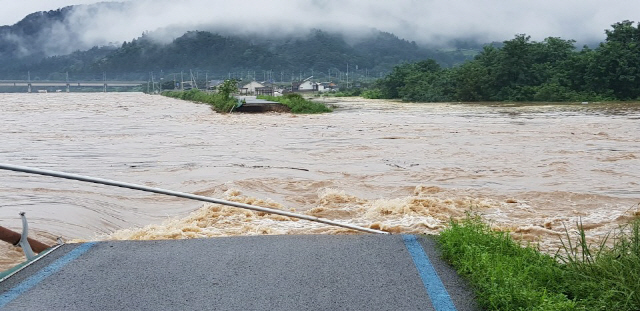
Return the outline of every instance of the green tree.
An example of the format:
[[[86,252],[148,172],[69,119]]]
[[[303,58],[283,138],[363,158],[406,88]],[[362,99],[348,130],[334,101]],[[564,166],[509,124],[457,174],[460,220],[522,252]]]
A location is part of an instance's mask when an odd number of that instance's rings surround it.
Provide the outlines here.
[[[626,20],[612,25],[613,30],[606,30],[607,37],[605,42],[601,43],[590,69],[590,74],[596,76],[596,81],[607,89],[611,90],[615,97],[622,100],[632,100],[640,98],[640,25],[634,27],[634,22]]]
[[[226,80],[219,86],[218,87],[218,93],[222,95],[223,96],[225,100],[230,99],[233,94],[237,92],[237,81],[232,79],[228,80]]]
[[[439,65],[433,60],[427,60],[413,64],[410,68],[410,72],[404,77],[403,86],[400,87],[398,91],[401,98],[406,101],[422,101],[435,102],[446,101],[448,98],[443,80],[445,76]]]

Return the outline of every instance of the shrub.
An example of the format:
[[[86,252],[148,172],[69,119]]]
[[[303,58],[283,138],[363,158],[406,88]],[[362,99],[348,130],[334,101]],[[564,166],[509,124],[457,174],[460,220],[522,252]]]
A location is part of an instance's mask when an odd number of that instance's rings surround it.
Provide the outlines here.
[[[187,91],[166,91],[162,93],[162,95],[179,99],[202,103],[209,104],[212,108],[214,110],[221,113],[227,113],[231,112],[233,108],[238,104],[235,98],[231,97],[226,94],[222,93],[214,94],[207,93],[196,89],[192,89]]]
[[[277,97],[273,96],[258,96],[258,98],[281,103],[282,104],[290,108],[291,112],[297,114],[312,114],[329,112],[333,111],[330,108],[323,104],[310,101],[305,99],[299,94],[294,93],[290,93],[282,96]]]
[[[369,89],[371,90],[366,90],[362,92],[362,97],[370,99],[380,99],[382,98],[382,94],[380,90],[378,89]]]

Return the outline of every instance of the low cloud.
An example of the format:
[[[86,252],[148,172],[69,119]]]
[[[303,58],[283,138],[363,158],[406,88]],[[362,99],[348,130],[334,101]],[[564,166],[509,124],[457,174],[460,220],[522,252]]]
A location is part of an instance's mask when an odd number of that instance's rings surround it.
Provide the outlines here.
[[[274,0],[268,1],[246,0],[241,2],[192,0],[134,0],[122,5],[102,4],[98,6],[80,6],[73,10],[69,19],[46,30],[42,36],[49,54],[63,54],[79,49],[87,49],[97,45],[118,44],[140,36],[144,31],[152,31],[157,40],[168,42],[188,30],[206,30],[230,33],[250,33],[270,37],[294,34],[306,34],[310,28],[342,32],[350,36],[357,36],[375,29],[394,33],[400,37],[423,44],[444,45],[454,39],[474,39],[479,42],[503,41],[513,38],[515,34],[526,33],[538,41],[550,36],[576,40],[580,42],[595,42],[604,40],[604,31],[613,23],[632,18],[632,13],[640,11],[640,2],[621,0],[606,3],[600,0],[529,1],[519,0],[510,1],[498,0],[403,0],[389,1],[373,0],[369,1],[353,0]]]

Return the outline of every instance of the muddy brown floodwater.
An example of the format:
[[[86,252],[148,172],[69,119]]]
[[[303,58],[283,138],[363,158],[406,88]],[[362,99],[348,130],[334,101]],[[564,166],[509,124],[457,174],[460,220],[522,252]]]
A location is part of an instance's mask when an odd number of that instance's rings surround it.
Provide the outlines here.
[[[452,218],[461,218],[470,210],[483,216],[497,229],[508,230],[520,239],[539,242],[542,250],[554,252],[559,245],[559,236],[581,219],[593,240],[638,216],[640,199],[640,105],[636,103],[572,105],[448,104],[414,104],[362,99],[338,99],[334,113],[318,115],[264,114],[217,114],[204,105],[137,93],[52,93],[46,94],[0,94],[0,162],[100,177],[289,210],[394,232],[437,233]],[[0,170],[0,225],[20,230],[19,211],[26,211],[34,236],[51,243],[58,235],[68,240],[125,239],[171,239],[229,235],[347,233],[347,230],[227,207],[109,187]],[[0,244],[0,271],[24,260],[18,248]]]

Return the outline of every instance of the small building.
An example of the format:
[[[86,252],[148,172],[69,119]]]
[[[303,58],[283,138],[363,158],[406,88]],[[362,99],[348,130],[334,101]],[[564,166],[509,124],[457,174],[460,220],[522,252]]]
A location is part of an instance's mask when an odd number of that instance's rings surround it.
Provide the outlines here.
[[[290,91],[293,92],[297,92],[299,89],[299,85],[300,87],[301,82],[300,82],[295,81],[291,82],[291,87]]]
[[[181,89],[184,90],[190,90],[194,88],[194,87],[191,81],[184,81],[186,82],[181,82]]]
[[[300,83],[298,87],[298,91],[302,92],[311,91],[317,91],[318,89],[318,84],[308,80],[301,83]]]
[[[274,88],[269,86],[264,86],[266,87],[256,87],[255,90],[255,95],[265,95],[274,96]]]
[[[335,83],[331,82],[321,82],[323,83],[318,83],[318,91],[321,92],[334,92],[338,91],[338,87]]]
[[[212,80],[207,82],[207,90],[209,90],[213,91],[217,90],[219,86],[223,84],[225,82],[222,80]]]
[[[255,95],[256,93],[256,89],[265,88],[266,86],[258,82],[254,81],[251,82],[239,88],[240,95]]]

